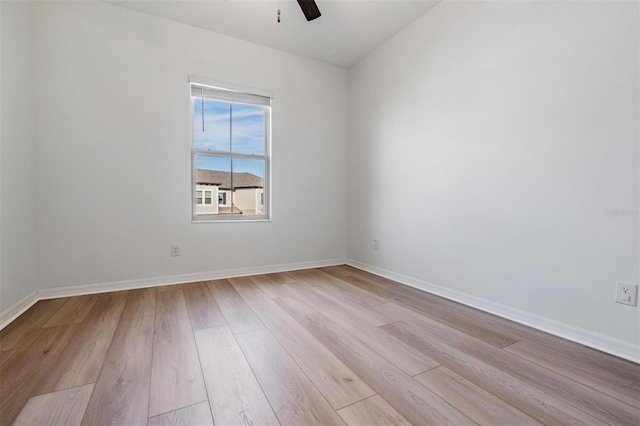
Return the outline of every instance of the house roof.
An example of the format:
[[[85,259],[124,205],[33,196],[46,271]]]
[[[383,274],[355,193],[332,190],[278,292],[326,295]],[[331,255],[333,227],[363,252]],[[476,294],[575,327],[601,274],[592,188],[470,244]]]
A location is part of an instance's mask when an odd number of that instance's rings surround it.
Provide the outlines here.
[[[231,172],[201,169],[196,169],[196,184],[207,185],[214,185],[218,186],[222,189],[227,190],[231,189]],[[264,188],[263,178],[247,172],[238,173],[234,171],[233,176],[233,189],[258,188]]]

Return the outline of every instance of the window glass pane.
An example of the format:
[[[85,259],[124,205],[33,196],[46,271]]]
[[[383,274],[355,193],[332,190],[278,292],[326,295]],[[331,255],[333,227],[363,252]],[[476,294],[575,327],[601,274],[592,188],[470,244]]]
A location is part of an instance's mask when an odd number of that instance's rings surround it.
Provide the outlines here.
[[[236,209],[233,211],[237,214],[240,212],[245,215],[265,215],[264,204],[260,202],[264,192],[265,160],[243,159],[233,158],[233,202]]]
[[[197,154],[195,160],[196,171],[195,175],[196,183],[195,181],[196,188],[206,188],[204,200],[205,202],[201,208],[196,207],[196,215],[231,215],[231,199],[228,204],[222,205],[212,202],[212,199],[219,198],[220,192],[229,192],[231,187],[231,158],[211,155],[203,155]]]
[[[232,109],[232,148],[233,152],[262,155],[265,154],[265,108],[261,106],[238,104],[233,104]]]
[[[202,155],[198,154],[196,157],[196,170],[211,170],[229,172],[231,171],[231,159],[227,157],[211,155]]]
[[[225,102],[216,101],[208,99],[204,99],[204,129],[203,131],[202,108],[202,98],[192,97],[194,123],[194,148],[204,150],[214,150],[228,152],[230,149],[230,104]]]

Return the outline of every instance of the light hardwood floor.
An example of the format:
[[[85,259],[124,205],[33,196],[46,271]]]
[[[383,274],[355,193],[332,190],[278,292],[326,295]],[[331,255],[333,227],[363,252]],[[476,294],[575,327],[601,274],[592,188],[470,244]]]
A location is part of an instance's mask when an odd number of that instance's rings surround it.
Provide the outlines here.
[[[41,301],[0,332],[0,424],[119,425],[345,424],[349,425],[434,424],[529,425],[533,424],[640,425],[640,366],[635,364],[344,265],[332,267]]]

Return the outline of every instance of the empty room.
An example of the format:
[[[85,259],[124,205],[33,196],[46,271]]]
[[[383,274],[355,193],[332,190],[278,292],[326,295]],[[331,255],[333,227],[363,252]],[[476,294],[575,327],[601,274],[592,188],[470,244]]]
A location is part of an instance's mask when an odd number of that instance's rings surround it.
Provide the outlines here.
[[[534,425],[640,425],[640,1],[328,0],[0,0],[0,424],[5,425]]]

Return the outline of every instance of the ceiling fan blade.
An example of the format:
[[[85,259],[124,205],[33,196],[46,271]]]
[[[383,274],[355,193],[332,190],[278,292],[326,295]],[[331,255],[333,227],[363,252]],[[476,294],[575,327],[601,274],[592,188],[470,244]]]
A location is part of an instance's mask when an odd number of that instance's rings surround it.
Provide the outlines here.
[[[297,1],[301,8],[308,22],[322,16],[314,0],[297,0]]]

